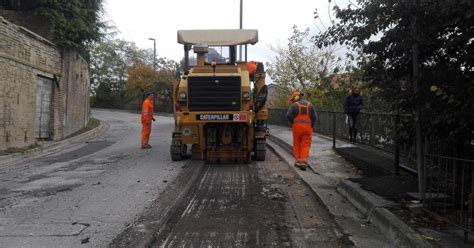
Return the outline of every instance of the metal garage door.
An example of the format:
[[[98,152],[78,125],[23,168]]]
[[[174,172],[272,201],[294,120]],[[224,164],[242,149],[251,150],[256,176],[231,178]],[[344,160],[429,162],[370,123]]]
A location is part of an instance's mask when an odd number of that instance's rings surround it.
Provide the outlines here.
[[[51,136],[52,127],[51,123],[52,117],[52,99],[53,81],[54,80],[38,76],[37,79],[36,104],[36,139],[49,139]]]

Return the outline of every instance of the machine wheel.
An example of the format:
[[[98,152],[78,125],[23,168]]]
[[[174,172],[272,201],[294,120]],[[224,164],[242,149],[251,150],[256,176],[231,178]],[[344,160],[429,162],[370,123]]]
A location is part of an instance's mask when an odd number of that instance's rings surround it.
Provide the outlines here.
[[[265,160],[266,150],[266,141],[267,140],[259,138],[261,139],[256,139],[254,155],[254,159],[257,161],[263,161]]]
[[[171,154],[171,157],[173,161],[178,161],[182,160],[185,154],[183,152],[185,146],[183,145],[179,136],[172,138],[172,142],[170,150]]]

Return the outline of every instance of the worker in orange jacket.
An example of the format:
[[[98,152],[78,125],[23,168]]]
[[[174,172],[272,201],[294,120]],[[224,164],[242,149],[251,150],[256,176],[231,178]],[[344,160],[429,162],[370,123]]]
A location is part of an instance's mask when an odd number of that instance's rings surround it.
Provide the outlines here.
[[[316,113],[315,108],[309,101],[304,100],[302,92],[296,91],[292,95],[290,99],[291,105],[288,110],[287,114],[287,118],[292,125],[293,139],[293,151],[295,159],[295,166],[303,170],[306,170],[306,168],[309,164],[309,159],[310,151],[312,140],[312,135],[313,129],[311,128],[315,125],[316,117]]]
[[[153,98],[154,100],[154,94],[150,92],[146,94],[146,98],[143,103],[142,106],[141,118],[142,128],[142,133],[141,148],[144,149],[148,149],[152,147],[152,146],[148,144],[151,131],[152,121],[155,121],[155,118],[153,117],[154,109]]]

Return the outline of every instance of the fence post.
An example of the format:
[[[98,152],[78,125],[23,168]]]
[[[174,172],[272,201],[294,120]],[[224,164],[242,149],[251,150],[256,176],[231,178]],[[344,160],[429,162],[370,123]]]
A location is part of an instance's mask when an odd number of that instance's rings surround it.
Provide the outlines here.
[[[419,154],[419,157],[421,157],[422,167],[421,165],[421,169],[422,170],[418,169],[418,179],[420,180],[419,184],[419,188],[420,200],[421,200],[423,205],[425,205],[426,199],[426,180],[427,176],[425,168],[426,168],[426,163],[425,155],[429,154],[430,150],[429,151],[430,143],[431,143],[429,138],[425,137],[423,142],[422,143],[421,136],[417,138],[417,142],[419,142],[420,146],[421,154]]]
[[[374,123],[373,118],[375,117],[371,114],[369,114],[369,121],[370,129],[369,138],[370,136],[369,141],[369,145],[372,146],[374,145]]]
[[[398,110],[397,113],[395,116],[395,123],[394,128],[395,126],[394,135],[395,146],[394,149],[394,172],[396,176],[400,175],[399,170],[400,156],[399,137],[399,128],[400,116]]]
[[[333,144],[332,148],[335,149],[336,149],[336,112],[333,112]]]

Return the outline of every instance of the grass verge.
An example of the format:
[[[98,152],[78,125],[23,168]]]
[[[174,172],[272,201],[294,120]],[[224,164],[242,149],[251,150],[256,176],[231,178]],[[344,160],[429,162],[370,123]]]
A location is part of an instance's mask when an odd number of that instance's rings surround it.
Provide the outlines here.
[[[16,147],[12,147],[5,150],[0,150],[0,156],[3,156],[18,153],[23,153],[30,150],[40,147],[40,145],[36,143],[25,147],[19,147],[21,148]],[[100,125],[100,121],[98,119],[92,118],[91,118],[86,126],[82,129],[65,138],[65,139],[73,137],[81,134],[91,130],[98,127]]]
[[[35,143],[35,144],[30,145],[26,147],[22,147],[20,148],[16,147],[12,147],[5,150],[0,150],[0,156],[3,156],[18,153],[23,153],[29,150],[31,150],[40,147],[40,145],[39,145]]]
[[[99,120],[95,118],[91,118],[86,126],[82,129],[72,134],[67,137],[66,138],[66,139],[69,138],[76,136],[91,130],[98,127],[100,125],[100,121]]]

